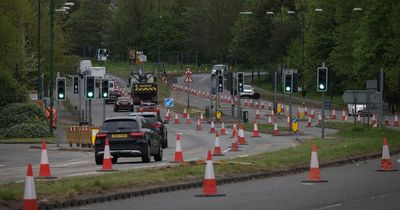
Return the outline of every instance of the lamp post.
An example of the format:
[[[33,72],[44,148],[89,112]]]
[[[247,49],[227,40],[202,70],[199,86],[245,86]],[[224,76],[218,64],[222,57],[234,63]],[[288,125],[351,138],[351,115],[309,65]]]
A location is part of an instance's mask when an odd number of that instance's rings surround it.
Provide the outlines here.
[[[41,65],[40,67],[41,52],[40,48],[41,42],[40,43],[41,35],[40,31],[41,27],[41,0],[38,0],[38,29],[37,34],[38,32],[37,49],[37,75],[38,79],[37,83],[38,93],[38,100],[41,100],[42,98],[42,88],[41,71],[40,72]]]

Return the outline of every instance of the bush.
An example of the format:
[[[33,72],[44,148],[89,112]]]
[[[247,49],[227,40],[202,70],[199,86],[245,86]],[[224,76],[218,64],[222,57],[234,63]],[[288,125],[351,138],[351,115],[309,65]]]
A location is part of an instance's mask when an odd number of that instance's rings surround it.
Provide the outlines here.
[[[23,123],[21,124],[15,125],[10,128],[5,130],[4,133],[4,137],[9,138],[25,138],[44,137],[49,137],[50,135],[48,130],[48,126],[46,124],[28,123]]]
[[[28,96],[25,88],[21,87],[17,81],[10,76],[7,72],[3,71],[0,70],[0,99],[1,97],[0,103],[0,107],[3,107],[11,103],[23,103],[28,101]]]
[[[29,123],[44,124],[48,121],[47,120],[45,116],[44,111],[35,104],[31,103],[24,104],[18,103],[11,103],[13,104],[9,104],[0,110],[0,126],[0,130],[2,130],[1,128],[9,128],[22,123]]]

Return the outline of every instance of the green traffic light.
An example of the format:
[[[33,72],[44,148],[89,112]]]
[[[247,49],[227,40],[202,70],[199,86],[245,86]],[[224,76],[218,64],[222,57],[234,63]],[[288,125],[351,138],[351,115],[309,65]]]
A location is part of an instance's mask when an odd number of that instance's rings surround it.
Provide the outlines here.
[[[64,98],[64,94],[62,93],[60,93],[59,96],[60,99],[63,99]]]
[[[286,89],[287,92],[290,92],[291,89],[290,86],[287,86]]]
[[[320,84],[319,87],[321,90],[324,90],[325,88],[324,84]]]
[[[94,96],[93,92],[88,92],[87,96],[88,94],[88,98],[89,96],[90,98]]]
[[[106,98],[108,95],[108,93],[103,93],[103,97]]]

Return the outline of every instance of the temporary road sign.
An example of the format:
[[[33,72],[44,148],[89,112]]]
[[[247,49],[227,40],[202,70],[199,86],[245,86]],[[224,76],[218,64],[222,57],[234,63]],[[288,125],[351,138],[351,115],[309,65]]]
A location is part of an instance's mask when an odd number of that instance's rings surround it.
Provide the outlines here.
[[[189,75],[187,75],[184,81],[187,82],[193,82],[193,80],[191,76]]]
[[[222,112],[220,110],[216,112],[215,115],[215,116],[217,120],[221,119],[222,115]]]
[[[167,107],[174,107],[174,99],[172,98],[165,98],[164,101],[164,106]]]

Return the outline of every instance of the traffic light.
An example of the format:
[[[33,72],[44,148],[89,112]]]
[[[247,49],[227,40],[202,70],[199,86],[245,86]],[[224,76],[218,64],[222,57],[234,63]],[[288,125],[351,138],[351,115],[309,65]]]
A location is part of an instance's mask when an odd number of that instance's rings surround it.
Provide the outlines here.
[[[242,72],[238,72],[237,75],[237,92],[241,93],[243,92],[244,80],[244,73]]]
[[[110,98],[109,97],[109,81],[108,79],[104,79],[102,80],[101,91],[101,98],[106,99]]]
[[[217,89],[218,87],[218,92],[223,92],[224,87],[223,84],[223,79],[224,79],[223,75],[218,75],[218,80],[217,81],[218,85]]]
[[[85,98],[88,99],[94,99],[95,97],[95,77],[93,76],[86,76],[85,80],[86,80],[85,94]]]
[[[320,92],[327,92],[328,82],[328,69],[325,67],[318,67],[317,70],[317,91]]]
[[[73,82],[73,93],[75,94],[79,94],[79,78],[80,77],[76,76],[72,79],[74,79]]]
[[[284,76],[284,82],[283,80],[284,88],[284,93],[293,93],[293,73],[285,73]]]
[[[56,86],[57,92],[57,100],[65,100],[66,96],[66,78],[57,78],[57,88]]]

